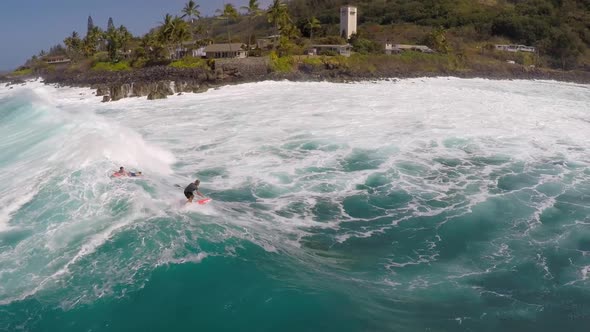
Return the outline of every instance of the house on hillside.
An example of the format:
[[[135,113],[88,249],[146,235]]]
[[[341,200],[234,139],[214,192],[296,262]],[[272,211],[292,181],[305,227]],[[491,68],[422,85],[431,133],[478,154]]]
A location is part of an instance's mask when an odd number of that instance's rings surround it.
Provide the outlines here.
[[[423,45],[415,45],[399,44],[385,43],[385,53],[389,55],[394,54],[398,54],[407,51],[413,51],[425,53],[434,53],[436,52],[427,46]]]
[[[197,41],[188,41],[172,47],[168,49],[170,56],[172,60],[180,59],[186,56],[199,57],[206,57],[204,52],[205,46],[200,46]]]
[[[71,59],[64,55],[59,55],[61,56],[47,56],[43,58],[43,61],[48,64],[60,64],[67,63],[71,62]]]
[[[246,45],[242,43],[227,43],[223,44],[211,44],[206,46],[203,51],[205,53],[205,57],[209,59],[230,58],[246,58],[247,56]]]
[[[307,50],[307,55],[339,55],[347,57],[351,56],[352,46],[349,44],[341,45],[323,44],[321,45],[311,45],[311,48]]]
[[[495,49],[500,51],[513,52],[526,52],[535,53],[536,51],[535,47],[522,45],[495,45]]]

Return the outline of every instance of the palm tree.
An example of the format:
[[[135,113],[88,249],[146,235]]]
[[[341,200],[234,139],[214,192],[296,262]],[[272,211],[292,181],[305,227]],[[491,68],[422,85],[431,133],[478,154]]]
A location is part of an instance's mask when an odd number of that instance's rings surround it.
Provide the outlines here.
[[[197,9],[201,6],[197,5],[196,5],[195,1],[191,0],[189,2],[185,4],[185,6],[182,10],[183,16],[182,14],[181,18],[188,17],[189,18],[191,23],[193,23],[193,17],[200,18],[201,14],[199,10]]]
[[[249,50],[250,52],[252,35],[254,31],[254,28],[252,24],[253,19],[261,15],[261,11],[259,7],[259,1],[257,0],[249,0],[249,2],[248,6],[242,6],[241,9],[246,10],[249,17],[249,21],[251,29],[251,32],[249,33],[248,46],[248,52]]]
[[[105,34],[105,38],[107,42],[107,49],[110,61],[115,62],[118,60],[117,54],[120,47],[120,40],[118,32],[118,30],[111,26],[106,32]]]
[[[172,15],[168,14],[164,15],[164,20],[165,21],[161,22],[161,26],[158,32],[158,38],[161,43],[165,45],[169,44],[172,41],[174,33],[174,25],[173,21],[174,19]]]
[[[188,23],[184,21],[181,17],[176,16],[172,17],[170,14],[166,14],[163,21],[158,34],[158,39],[164,46],[168,46],[176,44],[180,47],[182,42],[190,39],[190,34],[189,30]]]
[[[274,0],[267,11],[268,22],[274,25],[276,34],[280,34],[282,30],[286,29],[290,21],[290,17],[289,17],[286,4],[281,1],[283,0]]]
[[[223,11],[217,9],[217,13],[220,14],[219,18],[227,20],[227,28],[228,38],[229,50],[231,53],[231,38],[229,26],[230,20],[235,20],[239,16],[238,12],[233,4],[229,3],[224,5]]]
[[[104,39],[104,33],[99,27],[95,26],[88,32],[88,34],[84,40],[84,52],[86,56],[92,56],[97,52],[97,48]]]
[[[313,33],[314,29],[321,27],[320,21],[314,16],[307,20],[306,27],[309,28],[310,34],[310,44],[313,44]]]
[[[223,14],[223,15],[225,18],[235,20],[239,15],[239,14],[236,8],[233,4],[229,3],[224,5]]]
[[[115,27],[112,17],[109,17],[107,26],[107,30],[114,30],[115,28]]]
[[[121,25],[117,30],[117,33],[119,45],[119,49],[126,51],[126,50],[129,46],[129,42],[134,38],[133,36],[128,30],[125,26]]]
[[[176,44],[177,43],[180,47],[182,42],[189,40],[191,38],[191,34],[190,29],[188,23],[184,21],[181,17],[175,17],[172,22],[174,27],[173,40]]]
[[[149,59],[154,60],[159,60],[165,58],[165,46],[160,37],[160,30],[147,33],[140,41],[141,54],[145,54]]]
[[[79,38],[79,34],[75,31],[73,31],[71,36],[67,37],[64,41],[65,46],[66,46],[69,53],[76,54],[81,50],[82,42],[83,41]]]

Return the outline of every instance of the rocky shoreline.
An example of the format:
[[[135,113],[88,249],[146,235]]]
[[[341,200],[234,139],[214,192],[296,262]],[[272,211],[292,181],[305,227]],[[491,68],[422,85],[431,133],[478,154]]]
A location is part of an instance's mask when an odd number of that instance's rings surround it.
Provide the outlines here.
[[[174,68],[165,66],[150,67],[132,71],[112,72],[99,72],[93,71],[77,72],[62,70],[40,73],[44,83],[75,87],[89,87],[96,90],[96,95],[101,96],[103,102],[115,101],[130,97],[146,97],[150,99],[162,99],[174,94],[191,92],[196,93],[205,92],[209,89],[225,85],[273,80],[285,80],[301,82],[310,81],[324,81],[338,83],[411,78],[432,77],[482,78],[486,79],[505,80],[521,79],[526,80],[551,80],[584,84],[590,84],[590,72],[580,71],[563,71],[532,69],[521,66],[506,66],[499,68],[473,68],[463,71],[420,72],[404,70],[404,68],[384,68],[371,72],[354,71],[348,68],[340,68],[326,65],[321,67],[303,64],[299,64],[294,72],[282,73],[271,71],[266,58],[250,58],[243,60],[230,60],[218,61],[214,70],[197,68],[191,69]],[[4,77],[3,81],[9,85],[23,83],[25,78],[16,78]]]

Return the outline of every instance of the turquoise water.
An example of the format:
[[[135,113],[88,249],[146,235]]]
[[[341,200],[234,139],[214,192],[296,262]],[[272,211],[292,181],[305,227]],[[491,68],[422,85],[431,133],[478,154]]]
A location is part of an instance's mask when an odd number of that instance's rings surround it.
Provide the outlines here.
[[[101,104],[90,90],[52,87],[33,82],[12,89],[0,87],[0,331],[185,331],[189,330],[298,331],[587,331],[590,317],[590,99],[589,86],[546,82],[469,80],[439,78],[356,84],[266,82],[227,87],[201,94],[177,96],[161,101],[130,99]],[[184,206],[180,188],[199,177],[202,191],[214,200],[206,206]],[[146,173],[142,179],[113,179],[109,175],[121,165]]]

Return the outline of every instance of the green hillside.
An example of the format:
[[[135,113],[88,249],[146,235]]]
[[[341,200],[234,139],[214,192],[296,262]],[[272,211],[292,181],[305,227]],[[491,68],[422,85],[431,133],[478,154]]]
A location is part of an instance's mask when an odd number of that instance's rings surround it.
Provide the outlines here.
[[[484,67],[488,70],[507,62],[520,64],[529,68],[538,67],[590,71],[590,0],[359,0],[355,1],[337,0],[274,0],[269,8],[261,8],[258,0],[250,0],[250,8],[237,8],[227,1],[214,17],[201,17],[197,2],[190,1],[176,13],[162,13],[162,23],[143,36],[132,36],[123,25],[117,28],[113,24],[104,29],[93,25],[90,17],[88,31],[84,33],[75,32],[64,40],[64,46],[58,45],[30,60],[27,67],[47,67],[41,59],[48,55],[63,55],[72,59],[71,70],[95,69],[124,70],[149,66],[170,64],[170,51],[188,40],[196,41],[190,47],[198,47],[213,42],[240,42],[256,46],[256,40],[266,36],[280,34],[280,41],[273,46],[249,51],[252,56],[267,55],[272,52],[281,57],[300,56],[313,43],[351,43],[356,54],[364,57],[361,62],[375,60],[370,57],[383,55],[385,42],[426,45],[437,51],[438,59],[451,64],[443,70],[467,70]],[[349,41],[340,38],[339,9],[344,4],[356,5],[358,9],[358,33]],[[494,51],[494,44],[522,44],[536,47],[536,54],[511,53]],[[425,56],[410,57],[426,64],[435,60]],[[411,69],[410,60],[397,59]],[[113,67],[109,62],[122,64]]]
[[[309,28],[305,26],[311,17],[317,17],[322,26],[313,33],[319,38],[339,35],[339,7],[346,4],[357,5],[359,15],[359,35],[363,38],[380,43],[386,40],[402,43],[424,43],[432,29],[444,29],[455,51],[471,47],[483,47],[486,42],[525,44],[536,47],[547,66],[564,69],[587,68],[590,64],[587,51],[590,47],[590,0],[360,0],[356,1],[336,0],[290,0],[288,4],[291,20],[300,33],[300,37],[309,37]],[[236,41],[245,41],[250,31],[247,17],[242,17],[229,24],[210,19],[212,36],[219,41],[227,41],[226,28],[236,32],[232,38]],[[272,33],[272,28],[268,23],[266,17],[260,16],[253,20],[254,36],[264,36]]]
[[[503,38],[510,42],[535,46],[544,54],[549,56],[551,65],[558,67],[576,67],[580,56],[590,47],[590,0],[360,0],[356,1],[334,0],[292,0],[290,6],[292,15],[297,18],[304,18],[314,14],[325,25],[337,24],[339,20],[338,7],[344,4],[356,4],[359,9],[359,24],[365,28],[374,25],[386,26],[412,24],[423,27],[442,27],[464,37],[469,41],[481,41]]]

